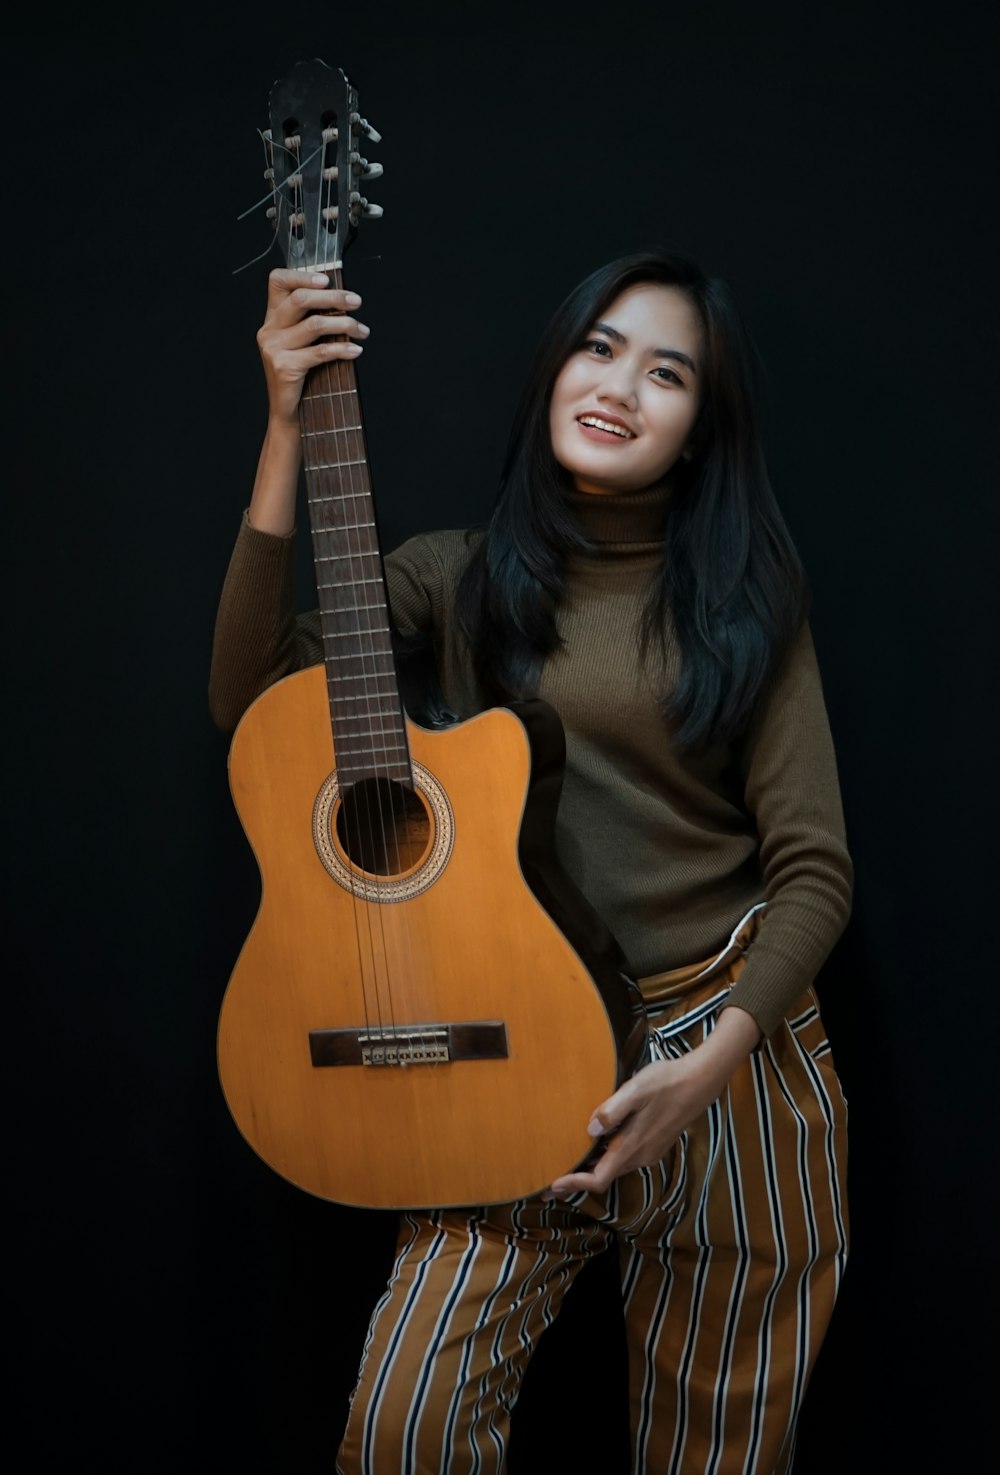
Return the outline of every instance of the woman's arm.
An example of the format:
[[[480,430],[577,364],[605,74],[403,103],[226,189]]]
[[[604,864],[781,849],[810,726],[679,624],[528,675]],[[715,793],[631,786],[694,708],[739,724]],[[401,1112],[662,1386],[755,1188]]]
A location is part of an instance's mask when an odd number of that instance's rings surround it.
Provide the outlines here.
[[[749,948],[745,967],[731,993],[727,1007],[738,1006],[754,1015],[766,1035],[774,1030],[815,977],[846,924],[850,912],[853,872],[847,846],[835,754],[810,630],[804,626],[771,683],[737,753],[744,780],[744,799],[759,834],[763,897],[767,904],[760,931]]]
[[[615,1178],[638,1167],[649,1166],[668,1157],[682,1131],[719,1098],[740,1064],[748,1057],[762,1036],[754,1017],[737,1007],[724,1011],[706,1041],[680,1059],[655,1062],[641,1069],[595,1110],[586,1130],[595,1138],[609,1136],[607,1148],[589,1171],[578,1171],[555,1179],[548,1194],[558,1199],[579,1191],[603,1192]]]
[[[758,826],[764,894],[768,904],[760,932],[749,948],[746,963],[706,1041],[679,1060],[657,1062],[644,1068],[595,1110],[588,1129],[594,1137],[612,1133],[607,1149],[590,1171],[572,1173],[555,1180],[550,1191],[557,1198],[580,1190],[601,1191],[621,1173],[657,1162],[668,1154],[682,1130],[722,1094],[729,1079],[766,1033],[770,1033],[813,978],[845,925],[850,907],[852,870],[847,848],[833,746],[810,633],[804,628],[775,676],[738,751],[747,804]]]

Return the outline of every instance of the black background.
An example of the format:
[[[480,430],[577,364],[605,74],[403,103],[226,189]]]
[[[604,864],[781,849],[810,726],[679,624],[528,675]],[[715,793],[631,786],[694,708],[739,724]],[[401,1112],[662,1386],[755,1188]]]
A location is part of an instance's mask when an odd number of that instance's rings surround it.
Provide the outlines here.
[[[109,1469],[167,1470],[199,1455],[248,1472],[331,1470],[369,1306],[386,1270],[391,1221],[309,1200],[257,1162],[228,1117],[214,1073],[214,1025],[225,982],[257,906],[256,869],[227,796],[225,739],[211,728],[204,695],[214,606],[263,431],[264,397],[254,344],[269,259],[232,274],[269,246],[263,218],[235,219],[263,193],[259,128],[272,78],[303,55],[345,66],[382,135],[384,221],[367,226],[346,263],[373,332],[360,369],[385,546],[419,529],[472,522],[487,511],[520,378],[544,319],[579,276],[617,253],[653,241],[687,251],[734,285],[769,369],[769,422],[776,486],[814,583],[814,617],[858,877],[855,917],[820,980],[825,1013],[852,1108],[853,1265],[802,1418],[798,1471],[966,1469],[988,1457],[984,1334],[992,1336],[995,1223],[995,767],[996,362],[991,207],[992,6],[655,4],[409,7],[395,1],[365,10],[50,10],[10,39],[6,102],[8,497],[7,1029],[8,1343],[15,1355],[14,1408],[34,1451],[30,1466],[91,1457]],[[608,1264],[596,1265],[539,1351],[516,1418],[513,1475],[568,1467],[624,1472],[621,1351]]]

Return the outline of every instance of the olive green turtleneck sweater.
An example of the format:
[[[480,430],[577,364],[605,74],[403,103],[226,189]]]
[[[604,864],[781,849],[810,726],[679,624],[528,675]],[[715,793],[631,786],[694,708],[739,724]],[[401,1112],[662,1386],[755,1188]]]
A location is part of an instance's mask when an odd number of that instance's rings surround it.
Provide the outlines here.
[[[768,901],[765,920],[729,1002],[751,1012],[765,1033],[771,1032],[814,976],[847,921],[851,883],[833,749],[811,640],[805,628],[764,696],[749,731],[739,743],[694,756],[676,746],[657,699],[677,677],[680,656],[669,645],[666,668],[659,654],[643,662],[637,641],[640,615],[661,561],[667,492],[657,488],[613,496],[571,494],[571,504],[595,550],[571,561],[558,621],[561,646],[545,663],[538,694],[558,710],[566,732],[567,762],[557,828],[557,847],[566,870],[614,931],[637,977],[707,958],[725,944],[736,922],[757,902]],[[231,731],[252,699],[279,677],[322,658],[317,615],[295,617],[292,602],[292,540],[259,533],[243,521],[219,607],[210,689],[212,711],[219,726]],[[385,560],[390,605],[401,632],[433,631],[444,694],[462,718],[484,705],[453,609],[456,587],[478,534],[452,531],[414,537]]]

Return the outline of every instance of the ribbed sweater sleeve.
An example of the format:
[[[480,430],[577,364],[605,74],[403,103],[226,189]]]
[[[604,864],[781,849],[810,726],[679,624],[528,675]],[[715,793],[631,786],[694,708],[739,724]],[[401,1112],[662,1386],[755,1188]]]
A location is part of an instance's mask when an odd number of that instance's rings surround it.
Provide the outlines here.
[[[737,755],[744,775],[746,807],[756,822],[767,911],[759,934],[751,946],[745,968],[728,1001],[752,1014],[766,1035],[776,1027],[806,983],[811,983],[849,918],[852,889],[852,864],[847,850],[835,756],[812,639],[808,628],[804,626],[764,697]]]
[[[215,722],[224,732],[232,732],[250,703],[276,681],[323,658],[317,611],[297,618],[293,604],[294,536],[280,537],[254,529],[244,515],[224,581],[215,624],[209,682],[209,708]]]

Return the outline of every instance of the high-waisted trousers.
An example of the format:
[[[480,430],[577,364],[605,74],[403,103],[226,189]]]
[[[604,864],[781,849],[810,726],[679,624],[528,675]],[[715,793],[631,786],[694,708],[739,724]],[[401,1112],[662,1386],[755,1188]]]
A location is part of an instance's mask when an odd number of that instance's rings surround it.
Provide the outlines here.
[[[603,1195],[578,1194],[563,1202],[546,1202],[539,1196],[500,1206],[407,1213],[402,1217],[396,1257],[386,1291],[374,1310],[337,1466],[338,1475],[499,1475],[504,1470],[510,1418],[531,1353],[583,1264],[617,1241],[628,1350],[633,1475],[785,1475],[791,1468],[797,1414],[834,1305],[847,1258],[846,1107],[812,989],[736,1071],[721,1099],[682,1133],[669,1160],[622,1175]],[[760,917],[751,912],[717,958],[644,981],[653,1059],[678,1059],[706,1038],[741,968]]]

